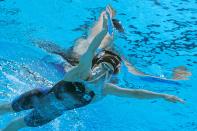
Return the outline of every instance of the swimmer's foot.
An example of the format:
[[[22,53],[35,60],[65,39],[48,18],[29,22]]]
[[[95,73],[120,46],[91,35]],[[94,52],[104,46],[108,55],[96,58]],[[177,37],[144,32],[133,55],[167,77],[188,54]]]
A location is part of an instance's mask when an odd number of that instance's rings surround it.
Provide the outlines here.
[[[11,105],[12,104],[4,104],[0,105],[0,115],[3,115],[10,112],[13,112]]]
[[[188,69],[187,68],[183,66],[180,66],[173,69],[173,79],[176,80],[188,80],[188,77],[192,75],[192,73],[188,71]]]
[[[72,52],[72,48],[71,50],[67,50],[64,48],[63,48],[52,42],[44,40],[31,40],[34,45],[48,52],[49,53],[54,54],[60,56],[66,61],[70,63],[71,65],[75,65],[78,64],[79,59],[78,56],[74,56],[76,55]]]
[[[54,43],[49,41],[43,40],[32,40],[32,43],[40,48],[45,50],[46,51],[50,53],[54,53],[55,54],[60,52],[64,52],[65,50]]]

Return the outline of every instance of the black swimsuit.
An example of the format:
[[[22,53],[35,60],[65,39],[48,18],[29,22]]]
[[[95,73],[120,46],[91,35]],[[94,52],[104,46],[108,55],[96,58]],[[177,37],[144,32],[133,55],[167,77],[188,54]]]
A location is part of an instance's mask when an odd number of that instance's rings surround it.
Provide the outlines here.
[[[27,92],[21,95],[12,102],[12,107],[15,112],[20,112],[20,111],[32,109],[31,113],[23,118],[27,126],[34,127],[40,126],[43,125],[60,116],[64,113],[64,111],[82,107],[90,103],[93,99],[95,95],[96,94],[92,91],[88,90],[87,89],[83,83],[78,82],[74,82],[60,81],[50,89],[37,88]],[[120,61],[121,61],[120,57],[112,52],[108,51],[103,51],[94,57],[93,62],[94,67],[95,65],[103,62],[107,62],[111,64],[114,68],[114,74],[118,72],[120,65]],[[52,99],[51,101],[49,100]],[[54,103],[56,104],[51,104]]]

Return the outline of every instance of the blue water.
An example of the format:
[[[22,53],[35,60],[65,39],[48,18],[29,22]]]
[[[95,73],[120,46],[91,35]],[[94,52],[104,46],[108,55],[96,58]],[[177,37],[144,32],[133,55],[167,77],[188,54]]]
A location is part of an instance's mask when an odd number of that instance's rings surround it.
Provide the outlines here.
[[[127,73],[127,69],[122,65],[119,77],[119,86],[131,88],[140,88],[165,93],[177,95],[185,100],[187,104],[175,104],[160,100],[139,100],[128,98],[120,98],[113,96],[108,96],[100,102],[82,108],[67,112],[62,116],[46,125],[36,128],[26,128],[22,130],[43,131],[60,131],[64,130],[68,131],[107,131],[109,130],[118,131],[193,131],[197,130],[197,94],[196,96],[197,88],[197,15],[197,1],[195,0],[133,0],[108,0],[104,1],[96,0],[21,0],[16,1],[0,0],[0,103],[12,100],[21,93],[37,87],[49,88],[56,82],[63,78],[63,73],[50,63],[50,61],[56,61],[57,63],[61,61],[57,56],[52,55],[34,46],[31,42],[32,39],[37,39],[48,40],[53,42],[64,48],[70,47],[76,39],[82,36],[87,36],[88,31],[98,17],[101,10],[109,3],[117,10],[117,18],[123,23],[125,30],[125,34],[116,33],[115,46],[119,47],[120,51],[139,69],[145,72],[153,75],[170,77],[172,69],[177,66],[183,65],[187,67],[193,74],[188,81],[182,81],[177,84],[160,83],[160,81],[152,82],[144,80]],[[15,114],[0,116],[0,128],[4,127],[13,119],[24,115],[24,112],[19,114]]]

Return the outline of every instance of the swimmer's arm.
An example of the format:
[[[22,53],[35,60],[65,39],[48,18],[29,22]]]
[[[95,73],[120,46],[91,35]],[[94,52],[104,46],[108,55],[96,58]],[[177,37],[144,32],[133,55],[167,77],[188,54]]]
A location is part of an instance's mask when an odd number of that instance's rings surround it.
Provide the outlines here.
[[[98,33],[102,31],[103,24],[102,26],[103,22],[103,17],[106,13],[106,11],[102,11],[98,20],[94,26],[91,30],[91,31],[87,39],[90,43],[92,41],[96,35],[98,35]],[[113,10],[111,6],[107,6],[109,7],[109,11],[111,18],[115,15],[115,11]],[[107,34],[106,36],[108,36]]]
[[[129,73],[139,76],[143,76],[146,74],[140,71],[136,68],[134,67],[132,63],[129,62],[127,57],[125,57],[123,52],[119,47],[114,45],[113,50],[117,55],[118,53],[120,57],[121,56],[122,61],[127,68]]]
[[[130,63],[126,60],[126,59],[122,58],[125,65],[130,73],[131,73],[138,76],[145,76],[146,74],[138,70]]]
[[[93,28],[92,28],[90,33],[87,39],[90,43],[98,33],[101,32],[102,29],[103,17],[105,13],[105,11],[103,11],[100,15],[100,16],[97,22]]]
[[[83,79],[83,80],[87,79],[88,75],[89,77],[89,72],[91,68],[92,64],[92,60],[94,56],[94,54],[96,50],[99,46],[104,37],[107,33],[107,19],[104,18],[103,24],[103,28],[101,32],[96,36],[90,44],[90,45],[85,53],[80,57],[79,64],[75,67],[66,73],[64,80],[67,81],[74,81],[79,79]]]
[[[176,102],[184,103],[184,101],[182,99],[172,95],[159,93],[154,92],[146,90],[140,89],[134,89],[122,88],[110,83],[107,83],[104,89],[104,92],[107,96],[107,94],[112,95],[123,97],[135,98],[142,99],[150,99],[161,98],[171,102],[177,103]]]
[[[83,80],[87,79],[88,76],[92,65],[92,60],[94,56],[94,54],[96,50],[100,44],[103,38],[107,32],[107,30],[102,30],[94,39],[90,45],[85,53],[81,56],[79,60],[79,64],[75,67],[66,73],[66,74],[64,78],[65,81],[74,81],[78,79],[83,79]]]
[[[123,59],[125,65],[130,73],[138,76],[148,78],[152,78],[160,80],[173,81],[184,80],[188,80],[187,76],[188,77],[191,76],[191,72],[187,71],[183,71],[181,70],[178,72],[173,72],[173,78],[169,79],[164,77],[160,77],[147,74],[144,73],[140,71],[130,63],[126,60]],[[179,75],[181,76],[179,77],[174,77],[178,75]]]
[[[106,28],[107,24],[107,20],[106,18],[103,22],[103,27],[102,31],[97,34],[90,44],[90,45],[85,53],[81,56],[80,60],[81,62],[81,59],[86,60],[84,61],[90,60],[88,61],[92,61],[92,59],[94,56],[95,51],[97,50],[101,43],[107,33],[107,26]]]
[[[159,77],[146,74],[140,71],[134,66],[126,60],[124,58],[123,61],[128,70],[128,72],[134,75],[138,76],[142,78],[154,78],[159,80],[160,79],[161,80],[174,81],[173,79],[168,79],[164,77]]]

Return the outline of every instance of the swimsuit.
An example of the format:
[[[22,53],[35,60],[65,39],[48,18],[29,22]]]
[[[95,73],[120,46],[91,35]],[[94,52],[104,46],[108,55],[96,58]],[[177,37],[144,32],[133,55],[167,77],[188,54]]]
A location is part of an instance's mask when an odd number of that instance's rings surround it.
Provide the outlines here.
[[[98,79],[93,79],[91,82],[87,81],[79,82],[75,82],[61,81],[54,85],[51,89],[37,88],[29,91],[21,95],[12,102],[12,107],[15,112],[20,112],[20,111],[32,109],[32,110],[29,114],[24,117],[24,121],[27,126],[34,127],[40,126],[45,124],[51,121],[60,116],[65,112],[63,111],[71,110],[73,109],[82,107],[92,102],[92,101],[95,97],[95,95],[100,96],[100,98],[102,98],[103,85],[106,81],[105,80],[110,78],[108,73],[115,74],[118,72],[120,65],[121,60],[119,56],[110,51],[105,50],[96,55],[93,60],[93,72],[91,73],[97,73],[95,67],[100,63],[103,67],[105,71],[104,75],[102,76]],[[105,70],[110,70],[110,68],[108,68],[109,64],[114,67],[113,71],[109,71],[109,73]]]
[[[84,106],[90,103],[94,96],[95,95],[93,91],[87,91],[85,87],[82,83],[76,82],[72,82],[60,81],[51,89],[42,89],[40,88],[32,90],[21,95],[12,102],[12,107],[15,112],[19,112],[25,110],[33,109],[30,114],[24,117],[24,120],[27,126],[34,127],[40,126],[45,124],[58,117],[63,114],[65,110],[70,110]]]

